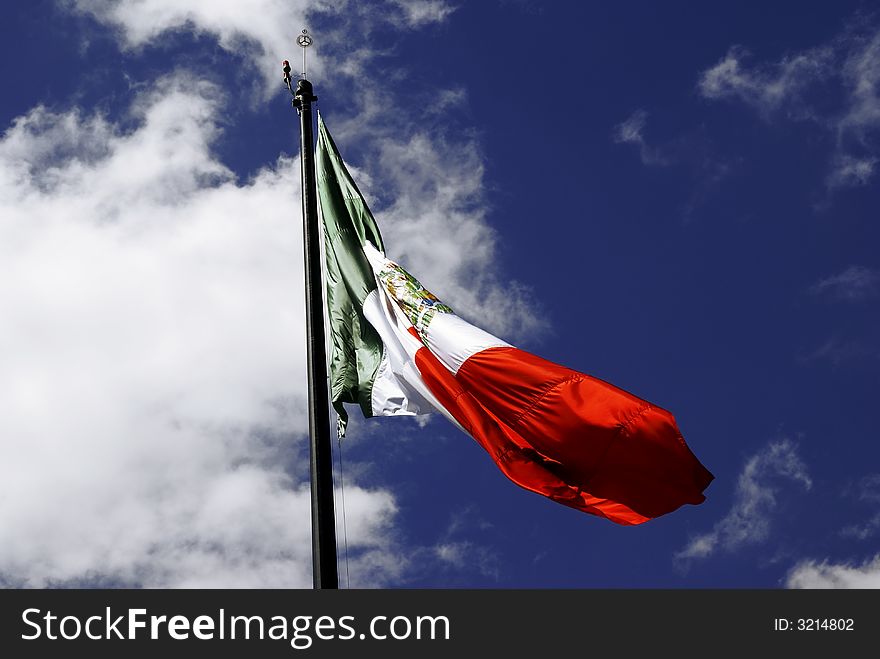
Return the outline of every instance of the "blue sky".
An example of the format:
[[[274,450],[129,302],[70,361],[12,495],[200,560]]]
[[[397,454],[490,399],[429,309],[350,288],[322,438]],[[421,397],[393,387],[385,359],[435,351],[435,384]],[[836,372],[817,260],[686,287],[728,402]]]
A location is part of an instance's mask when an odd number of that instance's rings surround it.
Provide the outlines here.
[[[355,419],[344,446],[350,585],[372,587],[880,587],[880,454],[873,415],[880,371],[880,225],[880,20],[867,3],[631,3],[611,5],[517,1],[385,0],[367,3],[315,1],[42,0],[0,7],[4,93],[0,99],[0,260],[3,264],[0,396],[0,583],[12,586],[306,586],[310,584],[297,119],[280,81],[280,60],[300,61],[294,38],[305,25],[316,37],[309,68],[323,116],[377,216],[389,252],[464,317],[529,351],[614,383],[673,412],[692,450],[715,475],[704,502],[631,529],[576,512],[512,486],[473,441],[442,420]]]

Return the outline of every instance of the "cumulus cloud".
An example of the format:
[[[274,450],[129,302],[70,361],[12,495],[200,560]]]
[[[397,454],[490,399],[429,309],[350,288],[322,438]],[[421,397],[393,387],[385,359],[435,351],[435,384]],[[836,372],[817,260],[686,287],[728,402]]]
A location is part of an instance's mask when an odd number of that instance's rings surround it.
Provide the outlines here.
[[[851,589],[880,588],[880,553],[864,561],[856,560],[833,561],[829,560],[804,559],[796,563],[785,577],[785,585],[789,588],[812,589]],[[849,498],[862,503],[875,510],[880,498],[880,474],[869,474],[844,490],[844,494]],[[861,541],[875,536],[880,528],[880,514],[875,513],[863,523],[844,527],[841,531],[841,536]]]
[[[183,70],[141,86],[128,114],[115,123],[95,111],[38,107],[15,120],[0,140],[0,251],[6,272],[0,283],[0,304],[6,310],[0,336],[3,432],[0,465],[0,584],[19,586],[97,584],[164,587],[204,586],[301,587],[311,583],[308,501],[301,439],[306,428],[301,243],[297,160],[281,157],[243,182],[214,152],[229,101],[217,87]],[[370,116],[361,118],[361,147],[368,152],[400,157],[400,162],[362,168],[366,187],[376,187],[375,206],[394,257],[413,261],[413,269],[466,314],[486,316],[488,328],[516,336],[538,325],[525,290],[500,278],[495,267],[496,236],[485,222],[486,204],[481,188],[482,158],[476,142],[450,143],[438,131],[417,130],[412,123],[373,132]],[[308,9],[306,3],[258,1],[249,3],[119,2],[80,0],[75,5],[116,29],[127,47],[138,48],[179,29],[212,36],[225,48],[261,66],[271,59],[275,77],[277,44],[290,41],[278,25],[299,25],[295,13]],[[345,487],[353,587],[406,582],[420,568],[402,557],[393,494],[352,482]],[[407,550],[449,565],[450,554],[431,546]],[[424,16],[440,17],[439,3],[425,3]],[[412,24],[429,23],[415,7]],[[394,12],[419,3],[395,3]],[[443,166],[456,153],[456,168]]]
[[[880,286],[880,274],[875,270],[859,265],[851,265],[839,273],[825,278],[810,287],[810,292],[815,295],[843,301],[859,301],[876,295]]]
[[[614,127],[613,136],[615,143],[632,144],[638,148],[642,163],[646,165],[667,165],[668,161],[657,148],[649,145],[644,136],[644,131],[648,116],[646,111],[639,109],[632,113],[629,118]]]
[[[785,481],[791,481],[808,490],[812,485],[806,466],[798,454],[796,444],[788,438],[782,438],[771,442],[747,461],[738,479],[732,507],[725,516],[716,523],[711,531],[692,538],[684,548],[675,554],[675,559],[685,564],[691,560],[705,558],[718,551],[731,552],[745,546],[760,543],[769,537],[774,513],[778,505],[778,496]]]
[[[381,0],[367,6],[348,0],[216,0],[209,2],[194,0],[58,0],[114,29],[124,49],[135,50],[158,43],[172,34],[187,33],[214,38],[219,46],[253,64],[262,75],[267,92],[271,94],[280,88],[280,60],[293,55],[300,57],[296,39],[302,28],[308,27],[314,14],[327,13],[336,17],[357,16],[362,28],[368,30],[375,24],[389,25],[404,29],[412,29],[443,22],[456,8],[441,0]],[[332,46],[341,36],[332,31],[319,36],[321,47],[310,48],[309,71],[324,77],[334,69],[348,69],[361,57],[350,49]],[[331,52],[343,56],[329,68],[326,63]]]
[[[113,28],[121,44],[127,49],[137,49],[156,42],[169,34],[188,31],[200,35],[208,35],[215,38],[220,47],[254,62],[273,91],[279,87],[280,60],[295,48],[295,39],[306,22],[307,12],[318,4],[313,0],[222,0],[211,2],[197,2],[173,0],[66,0],[72,7]],[[319,68],[321,64],[318,59],[314,65]]]
[[[485,221],[487,206],[483,188],[483,157],[475,142],[449,143],[441,137],[419,132],[404,140],[389,136],[375,140],[374,170],[384,189],[382,195],[389,198],[390,204],[378,203],[378,218],[390,256],[412,271],[426,287],[455,308],[456,312],[488,330],[513,340],[541,332],[545,329],[544,319],[536,313],[530,290],[514,282],[502,282],[494,266],[498,239],[496,233]],[[367,191],[378,192],[373,184]]]
[[[135,100],[134,129],[123,130],[92,113],[54,113],[40,107],[17,119],[0,141],[0,254],[7,272],[0,282],[0,305],[6,310],[0,340],[3,432],[0,574],[6,584],[32,586],[79,583],[85,580],[143,586],[306,586],[310,583],[309,498],[294,467],[305,420],[300,238],[294,227],[297,215],[296,162],[284,158],[241,185],[210,149],[218,132],[213,118],[219,90],[181,75],[165,78]],[[350,487],[348,509],[359,509],[350,536],[355,550],[365,557],[387,547],[386,533],[396,508],[390,493]]]
[[[880,554],[860,564],[820,562],[812,560],[801,561],[789,573],[786,579],[786,587],[797,589],[853,589],[880,588]]]
[[[832,137],[835,147],[830,157],[826,185],[830,190],[867,184],[873,177],[880,153],[876,137],[880,127],[880,30],[871,22],[865,21],[859,25],[852,25],[827,43],[813,48],[783,56],[779,61],[750,64],[748,51],[736,45],[716,64],[702,73],[698,82],[698,90],[703,97],[713,100],[726,99],[737,101],[751,107],[767,120],[783,115],[792,119],[809,120]],[[839,108],[822,105],[818,99],[829,96],[840,99]]]
[[[479,318],[481,325],[513,342],[542,333],[547,327],[528,288],[502,278],[496,266],[498,236],[485,220],[489,205],[483,190],[484,158],[478,143],[471,138],[449,139],[442,125],[426,126],[419,116],[407,117],[396,114],[392,122],[377,112],[390,101],[375,102],[375,90],[359,74],[374,55],[354,49],[348,35],[331,31],[322,36],[321,48],[315,48],[318,63],[332,61],[335,72],[347,78],[357,110],[352,113],[330,111],[327,121],[345,157],[348,144],[355,143],[370,156],[369,164],[355,163],[356,177],[381,225],[391,257],[399,261],[465,318]],[[286,26],[299,25],[312,11],[344,16],[350,13],[364,19],[363,24],[381,23],[401,29],[415,29],[445,20],[455,8],[442,0],[391,0],[366,7],[344,0],[334,2],[262,0],[210,3],[163,0],[73,0],[76,7],[117,28],[123,43],[133,48],[159,40],[168,33],[181,30],[214,35],[222,47],[237,53],[266,71],[268,89],[278,90],[278,52],[288,52],[294,38],[285,32]],[[425,115],[436,119],[436,104],[463,104],[467,91],[457,88],[446,91],[425,108]]]

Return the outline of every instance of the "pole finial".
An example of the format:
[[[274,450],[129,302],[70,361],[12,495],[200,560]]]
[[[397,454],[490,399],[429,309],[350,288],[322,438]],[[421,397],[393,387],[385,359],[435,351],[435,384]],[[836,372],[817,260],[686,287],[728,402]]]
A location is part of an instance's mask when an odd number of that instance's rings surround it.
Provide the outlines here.
[[[302,49],[303,62],[301,78],[306,80],[306,49],[313,44],[313,39],[305,27],[297,38],[297,43]]]

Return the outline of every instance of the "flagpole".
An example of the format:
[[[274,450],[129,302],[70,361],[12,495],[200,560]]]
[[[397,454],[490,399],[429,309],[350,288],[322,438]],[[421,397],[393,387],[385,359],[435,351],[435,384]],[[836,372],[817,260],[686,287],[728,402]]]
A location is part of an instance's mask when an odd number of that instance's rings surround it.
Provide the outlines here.
[[[327,387],[328,378],[325,343],[320,241],[322,236],[318,223],[312,111],[312,103],[317,99],[304,71],[294,90],[291,86],[290,65],[285,59],[283,66],[285,83],[293,96],[292,104],[297,110],[300,120],[300,143],[304,240],[305,286],[307,333],[307,358],[309,403],[311,512],[313,584],[314,589],[338,589],[338,581],[332,467],[332,446],[330,432],[330,417]],[[304,51],[313,41],[304,29],[297,41]],[[305,70],[305,53],[303,60]]]

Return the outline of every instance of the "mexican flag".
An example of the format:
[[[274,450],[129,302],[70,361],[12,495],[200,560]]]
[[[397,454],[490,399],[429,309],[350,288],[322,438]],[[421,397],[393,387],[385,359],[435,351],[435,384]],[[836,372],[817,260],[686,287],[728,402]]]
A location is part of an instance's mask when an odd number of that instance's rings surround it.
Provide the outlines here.
[[[320,116],[316,163],[318,195],[325,236],[325,272],[330,335],[330,388],[342,435],[348,418],[344,403],[358,404],[365,416],[412,415],[439,412],[478,442],[512,482],[565,505],[627,525],[638,524],[686,505],[704,501],[703,491],[714,478],[688,448],[671,413],[603,381],[530,354],[461,319],[401,266],[387,258],[379,229]]]

